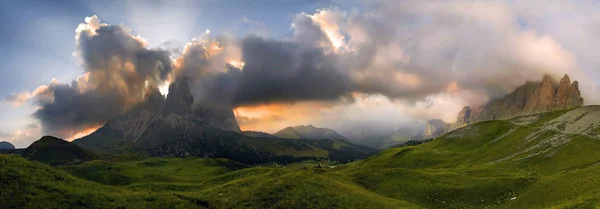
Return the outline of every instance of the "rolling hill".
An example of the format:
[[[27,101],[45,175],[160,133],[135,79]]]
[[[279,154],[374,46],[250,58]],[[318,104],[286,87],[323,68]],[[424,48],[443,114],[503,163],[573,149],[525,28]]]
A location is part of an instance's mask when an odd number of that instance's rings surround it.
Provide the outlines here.
[[[364,160],[342,165],[324,165],[307,162],[282,166],[264,166],[248,167],[228,160],[187,158],[157,158],[141,160],[111,161],[92,161],[77,165],[53,168],[10,155],[0,155],[0,168],[0,177],[12,181],[1,181],[0,186],[5,192],[0,197],[2,203],[9,196],[14,199],[9,206],[20,207],[30,204],[41,204],[58,205],[73,208],[134,208],[142,206],[146,208],[170,207],[191,208],[593,208],[600,203],[600,153],[600,141],[598,137],[600,106],[587,106],[575,109],[561,110],[503,120],[482,121],[452,131],[428,143],[388,149]],[[57,190],[68,195],[53,195]],[[78,198],[85,198],[82,204]],[[99,188],[92,191],[89,187]]]
[[[96,159],[99,159],[95,154],[84,149],[72,143],[55,137],[49,136],[44,136],[38,140],[33,143],[22,152],[21,156],[28,159],[52,165],[61,165],[76,164]]]
[[[15,146],[10,143],[5,141],[1,141],[0,144],[0,149],[11,149],[9,150],[15,149]]]

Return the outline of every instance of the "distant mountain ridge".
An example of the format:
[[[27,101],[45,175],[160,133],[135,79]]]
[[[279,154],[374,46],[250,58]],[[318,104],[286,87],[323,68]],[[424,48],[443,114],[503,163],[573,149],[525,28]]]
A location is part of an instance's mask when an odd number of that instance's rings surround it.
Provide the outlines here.
[[[15,149],[15,146],[10,143],[5,141],[1,141],[0,144],[0,149],[11,149],[9,150]]]
[[[506,119],[526,115],[556,110],[573,108],[582,106],[584,101],[579,90],[579,86],[577,81],[571,82],[568,75],[564,75],[562,79],[557,83],[553,81],[551,75],[544,75],[541,82],[528,82],[516,89],[508,95],[494,99],[476,109],[466,105],[458,114],[456,122],[450,127],[451,130],[479,121],[495,119]]]
[[[324,139],[337,140],[348,141],[348,139],[335,131],[331,129],[325,128],[319,128],[312,125],[300,125],[302,126],[287,127],[273,134],[275,136],[283,138],[296,139]]]

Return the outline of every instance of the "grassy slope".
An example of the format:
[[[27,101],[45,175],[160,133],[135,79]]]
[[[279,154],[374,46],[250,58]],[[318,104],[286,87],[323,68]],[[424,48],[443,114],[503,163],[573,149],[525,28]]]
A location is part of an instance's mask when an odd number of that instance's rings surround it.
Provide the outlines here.
[[[301,165],[285,167],[256,167],[233,171],[241,165],[226,160],[214,159],[151,159],[140,161],[115,162],[93,161],[81,165],[58,167],[90,181],[80,179],[56,168],[29,161],[13,155],[0,155],[0,188],[2,192],[0,196],[0,202],[7,203],[6,208],[186,208],[371,208],[419,208],[418,206],[402,201],[377,195],[361,187],[351,183],[349,179],[340,178],[321,169],[312,169]],[[122,185],[116,186],[102,185],[91,181],[97,181],[105,184]],[[110,171],[106,171],[108,167],[112,167]]]
[[[16,202],[24,203],[26,197],[35,198],[42,204],[53,198],[59,200],[48,204],[78,205],[78,198],[83,196],[95,206],[104,201],[109,201],[108,207],[120,206],[136,208],[141,206],[156,207],[169,203],[176,207],[251,208],[486,208],[594,208],[600,201],[600,151],[600,140],[586,136],[545,129],[543,124],[565,113],[561,111],[544,114],[526,125],[518,125],[508,121],[489,121],[477,123],[465,128],[457,130],[431,142],[422,145],[388,149],[368,159],[332,168],[319,169],[307,164],[296,164],[283,167],[265,166],[236,170],[244,166],[226,160],[204,159],[154,159],[120,162],[93,161],[80,165],[61,168],[75,175],[92,181],[119,186],[107,186],[79,179],[56,169],[14,157],[0,156],[0,169],[0,177],[11,181],[0,181],[1,191],[10,191],[0,196],[0,202],[16,195]]]
[[[40,163],[29,161],[14,155],[0,155],[0,199],[1,207],[4,208],[158,208],[205,208],[205,206],[196,204],[173,195],[167,195],[138,190],[138,191],[126,188],[106,186],[96,183],[83,180],[73,177],[65,172],[56,169]]]
[[[600,151],[600,140],[586,136],[566,134],[543,128],[543,123],[561,115],[564,111],[546,113],[528,126],[519,126],[507,121],[490,121],[478,123],[470,127],[449,134],[438,140],[418,146],[388,149],[373,157],[338,169],[340,175],[349,176],[356,183],[380,195],[397,199],[402,199],[429,208],[482,208],[487,207],[508,208],[589,207],[594,208],[600,201],[600,181],[597,177],[600,173]],[[551,139],[560,139],[569,141],[563,144]]]
[[[247,168],[247,166],[230,160],[222,159],[208,159],[202,158],[191,157],[183,159],[175,158],[152,158],[139,161],[109,161],[99,160],[88,162],[82,165],[66,166],[61,168],[75,176],[108,185],[127,185],[135,183],[148,183],[155,182],[170,183],[174,182],[181,183],[186,183],[201,182],[209,178],[217,176],[237,169]]]

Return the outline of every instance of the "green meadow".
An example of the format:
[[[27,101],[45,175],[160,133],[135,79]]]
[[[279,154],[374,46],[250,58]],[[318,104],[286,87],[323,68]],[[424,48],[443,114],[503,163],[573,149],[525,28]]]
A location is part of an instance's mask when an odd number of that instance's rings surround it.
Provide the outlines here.
[[[281,165],[272,163],[250,166],[224,159],[186,158],[163,158],[119,157],[90,161],[82,164],[54,167],[31,161],[15,155],[0,155],[0,200],[3,208],[596,208],[600,201],[600,140],[590,135],[565,132],[548,128],[548,123],[567,112],[558,111],[539,115],[525,122],[521,119],[486,121],[458,129],[428,143],[387,149],[369,158],[345,164],[309,162]]]

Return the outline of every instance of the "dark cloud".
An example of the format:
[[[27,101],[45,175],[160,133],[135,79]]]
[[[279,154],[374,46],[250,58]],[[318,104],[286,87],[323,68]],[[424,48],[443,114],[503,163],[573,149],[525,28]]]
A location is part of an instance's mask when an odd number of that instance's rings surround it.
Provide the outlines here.
[[[146,84],[158,85],[168,76],[172,69],[172,65],[169,52],[161,50],[147,49],[144,40],[138,37],[131,35],[129,29],[122,26],[100,24],[96,16],[94,17],[86,18],[86,23],[79,26],[76,34],[77,46],[76,56],[82,59],[86,75],[82,76],[68,84],[53,83],[42,92],[33,97],[40,107],[33,115],[41,121],[44,132],[62,137],[66,137],[87,127],[94,125],[99,125],[112,118],[123,113],[133,106],[143,100]]]
[[[327,51],[332,47],[323,30],[305,15],[298,15],[291,26],[295,29],[294,40],[281,41],[253,36],[247,37],[238,41],[233,41],[224,39],[196,41],[188,45],[176,62],[180,63],[177,77],[185,76],[191,77],[196,102],[205,104],[209,102],[234,106],[276,102],[289,102],[309,100],[333,100],[341,98],[351,92],[354,85],[350,77],[339,69],[338,56]],[[228,56],[227,46],[237,46],[241,52],[241,59],[245,64],[242,69],[233,66],[223,62]],[[224,50],[213,50],[214,46],[218,46]]]
[[[326,55],[321,48],[307,48],[295,43],[270,40],[254,37],[250,37],[242,40],[241,47],[245,64],[243,70],[240,74],[238,90],[234,93],[233,103],[237,105],[243,104],[277,102],[284,101],[319,100],[338,99],[344,94],[352,90],[351,78],[337,70],[336,57],[332,55]]]
[[[180,51],[148,49],[143,39],[133,35],[123,26],[101,24],[96,17],[86,18],[86,23],[77,27],[77,56],[82,60],[86,75],[68,84],[53,83],[41,91],[24,96],[32,97],[41,108],[33,115],[41,120],[42,128],[50,133],[93,124],[100,124],[125,111],[142,100],[146,83],[157,85],[170,78],[189,77],[195,104],[212,105],[231,107],[281,102],[286,103],[309,101],[353,101],[355,93],[378,96],[373,100],[390,99],[391,108],[381,115],[399,111],[394,105],[399,104],[407,112],[430,112],[434,109],[454,114],[464,105],[482,103],[491,96],[502,95],[528,80],[538,79],[546,72],[558,77],[568,72],[578,72],[575,57],[551,37],[520,27],[515,20],[516,16],[507,5],[490,2],[471,3],[460,1],[441,1],[435,4],[418,0],[398,1],[382,0],[370,5],[365,13],[355,10],[348,12],[332,9],[320,10],[313,14],[297,14],[290,25],[294,36],[277,40],[255,36],[239,39],[223,36],[212,38],[206,34],[185,45],[180,55],[171,63],[170,52]],[[17,94],[4,99],[8,101],[21,101]],[[352,114],[345,111],[341,115]],[[172,48],[167,42],[164,46]]]

